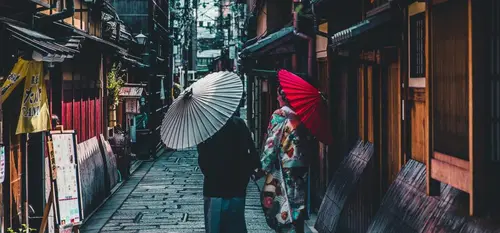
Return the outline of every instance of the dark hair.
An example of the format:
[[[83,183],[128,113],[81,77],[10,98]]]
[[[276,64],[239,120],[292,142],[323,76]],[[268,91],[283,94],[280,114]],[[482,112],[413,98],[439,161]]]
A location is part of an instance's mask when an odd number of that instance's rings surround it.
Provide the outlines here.
[[[287,105],[289,105],[289,103],[288,99],[287,99],[285,94],[282,88],[280,87],[282,86],[278,86],[278,93],[282,98]]]

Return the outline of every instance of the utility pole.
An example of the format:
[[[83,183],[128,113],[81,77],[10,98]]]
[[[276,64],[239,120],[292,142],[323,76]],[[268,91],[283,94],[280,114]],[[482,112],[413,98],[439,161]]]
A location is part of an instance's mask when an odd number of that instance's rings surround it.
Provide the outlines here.
[[[145,62],[148,66],[147,68],[148,82],[147,88],[148,90],[148,111],[148,119],[147,123],[149,132],[148,133],[148,155],[147,159],[151,159],[153,157],[154,139],[153,141],[154,133],[154,113],[153,115],[154,109],[154,96],[152,86],[153,79],[152,74],[153,70],[151,64],[151,45],[150,41],[146,41],[145,49],[146,51],[146,57],[144,58]],[[149,39],[152,39],[153,30],[152,29],[153,22],[152,17],[154,14],[153,2],[150,0],[148,0],[148,33]]]
[[[218,0],[219,2],[219,15],[217,29],[217,33],[219,36],[219,40],[223,40],[221,41],[218,42],[221,43],[221,51],[224,46],[224,37],[225,37],[223,29],[224,25],[223,27],[223,1],[225,0]]]
[[[169,51],[169,59],[170,57],[169,63],[171,67],[169,72],[170,72],[169,80],[170,79],[171,81],[172,86],[174,82],[174,75],[176,67],[175,66],[174,45],[175,47],[175,26],[174,28],[175,20],[175,14],[173,8],[174,10],[175,5],[175,1],[171,0],[169,2],[169,21],[170,41],[171,41]],[[173,91],[171,87],[169,91]]]
[[[190,0],[184,0],[184,20],[183,24],[184,28],[184,41],[183,52],[184,64],[183,62],[184,70],[184,88],[188,88],[188,76],[189,50],[189,41],[188,37],[190,37],[189,34],[189,30],[192,30],[192,26],[190,22],[190,14],[189,10]]]

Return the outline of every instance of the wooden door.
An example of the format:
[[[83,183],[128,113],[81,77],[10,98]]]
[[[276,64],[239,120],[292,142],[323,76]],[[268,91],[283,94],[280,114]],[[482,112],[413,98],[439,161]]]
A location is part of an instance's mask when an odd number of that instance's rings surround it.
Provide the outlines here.
[[[425,99],[425,88],[413,88],[410,92],[409,106],[410,108],[410,118],[409,118],[411,126],[409,138],[411,136],[411,152],[411,158],[425,164],[427,159],[426,158],[426,131],[425,127],[426,123],[426,115],[427,115]]]
[[[387,71],[386,86],[387,84],[387,107],[386,109],[387,113],[386,117],[387,121],[386,143],[387,147],[386,168],[387,166],[387,186],[389,186],[396,178],[402,164],[401,147],[401,93],[400,89],[401,85],[399,75],[399,63],[394,61],[388,64]]]
[[[358,112],[358,118],[357,116],[358,122],[358,134],[360,139],[364,141],[368,140],[365,134],[365,124],[366,126],[365,117],[365,66],[361,65],[358,70],[358,77],[357,88],[358,86],[357,95],[358,104],[357,105],[358,109],[357,114]]]

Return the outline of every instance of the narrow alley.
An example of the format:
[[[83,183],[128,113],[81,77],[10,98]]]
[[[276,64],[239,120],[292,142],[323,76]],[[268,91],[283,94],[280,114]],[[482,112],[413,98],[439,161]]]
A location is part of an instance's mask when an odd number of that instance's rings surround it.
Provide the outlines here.
[[[176,233],[186,232],[193,233],[204,232],[202,184],[204,178],[197,165],[197,153],[195,149],[164,154],[155,161],[143,162],[124,185],[85,223],[81,230],[82,233],[106,232],[137,233],[147,232]],[[246,218],[249,233],[264,233],[273,232],[266,224],[260,204],[257,188],[251,181],[247,193]]]

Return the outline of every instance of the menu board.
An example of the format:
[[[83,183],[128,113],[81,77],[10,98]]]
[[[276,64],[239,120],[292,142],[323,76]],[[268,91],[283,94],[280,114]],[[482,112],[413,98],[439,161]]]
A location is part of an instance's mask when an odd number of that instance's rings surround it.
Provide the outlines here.
[[[71,224],[68,224],[64,225],[60,225],[59,229],[59,233],[72,233],[73,231],[73,225]]]
[[[76,151],[76,138],[74,133],[56,133],[51,135],[53,144],[54,156],[57,177],[55,181],[57,189],[56,192],[58,210],[59,222],[60,225],[73,224],[81,223],[81,211],[80,192]]]

